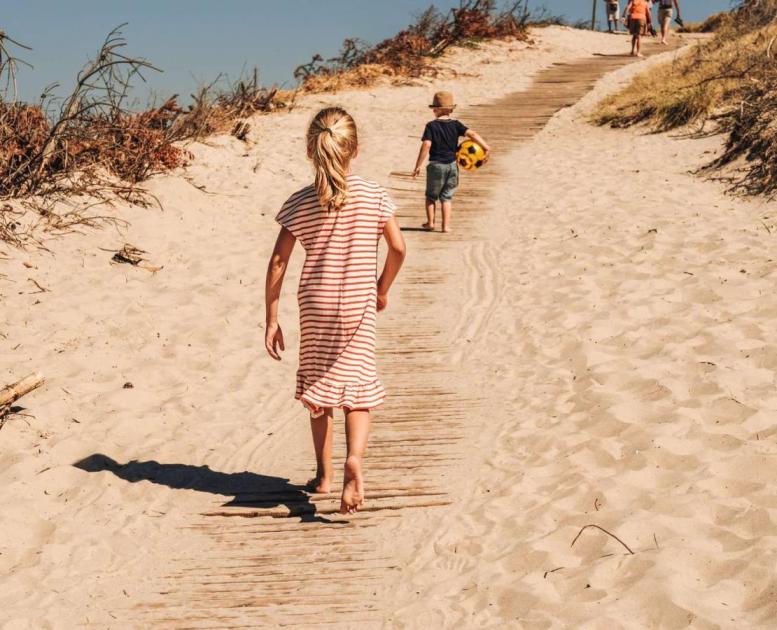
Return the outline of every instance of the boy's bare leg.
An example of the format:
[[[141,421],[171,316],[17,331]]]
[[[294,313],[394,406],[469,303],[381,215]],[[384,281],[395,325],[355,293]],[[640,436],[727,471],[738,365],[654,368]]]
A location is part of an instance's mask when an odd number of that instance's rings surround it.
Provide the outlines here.
[[[670,22],[671,18],[665,17],[661,23],[661,44],[667,45],[667,37],[669,30]]]
[[[441,203],[442,225],[442,232],[449,232],[451,231],[449,226],[450,222],[450,218],[452,209],[452,200],[442,200]]]
[[[637,57],[641,57],[645,56],[641,53],[641,36],[638,35],[636,39],[636,55]]]
[[[428,198],[426,200],[426,208],[427,222],[422,225],[422,227],[428,230],[433,230],[435,226],[436,201]]]
[[[632,35],[631,56],[635,56],[636,54],[636,49],[638,38],[638,36],[634,35]]]
[[[355,513],[364,500],[364,488],[362,472],[363,457],[366,450],[370,425],[370,414],[368,410],[352,410],[346,409],[346,429],[347,455],[344,468],[343,488],[340,509],[340,514]]]
[[[321,416],[315,418],[311,416],[310,421],[316,459],[316,477],[310,480],[307,485],[308,490],[317,493],[330,493],[333,474],[331,456],[333,437],[333,408],[327,408]]]

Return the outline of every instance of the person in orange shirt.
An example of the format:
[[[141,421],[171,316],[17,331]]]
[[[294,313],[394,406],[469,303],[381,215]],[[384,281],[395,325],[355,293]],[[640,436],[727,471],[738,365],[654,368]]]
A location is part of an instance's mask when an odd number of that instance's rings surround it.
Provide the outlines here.
[[[651,22],[651,18],[650,5],[648,0],[629,0],[624,13],[624,19],[628,18],[627,24],[632,37],[632,43],[631,56],[644,57],[641,51],[641,37],[646,31],[648,26]]]

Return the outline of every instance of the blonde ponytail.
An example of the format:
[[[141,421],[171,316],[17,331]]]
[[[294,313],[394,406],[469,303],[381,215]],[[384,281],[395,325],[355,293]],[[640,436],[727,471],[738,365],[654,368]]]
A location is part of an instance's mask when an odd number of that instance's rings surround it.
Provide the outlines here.
[[[342,208],[345,203],[347,195],[347,176],[350,163],[356,152],[358,144],[356,125],[352,117],[341,107],[330,107],[322,110],[315,116],[309,127],[307,135],[307,152],[315,168],[315,187],[320,204],[327,211],[336,211]]]

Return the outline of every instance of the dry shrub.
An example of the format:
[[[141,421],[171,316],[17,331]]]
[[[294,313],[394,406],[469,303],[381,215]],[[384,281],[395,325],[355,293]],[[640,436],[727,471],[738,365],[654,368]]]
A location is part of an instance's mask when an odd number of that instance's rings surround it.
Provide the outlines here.
[[[389,66],[380,64],[363,64],[350,69],[331,74],[312,74],[305,81],[305,90],[315,93],[326,92],[332,92],[353,87],[366,87],[372,85],[382,77],[392,77],[396,75],[395,71]]]
[[[688,33],[712,33],[726,27],[730,27],[730,22],[732,15],[730,12],[721,12],[709,16],[704,22],[698,23],[690,23],[686,22],[679,30],[679,32]]]
[[[304,90],[312,92],[329,91],[347,87],[373,84],[379,77],[390,76],[415,77],[432,72],[431,61],[450,46],[498,38],[512,38],[527,39],[528,24],[531,15],[527,8],[527,0],[511,1],[499,8],[495,0],[461,0],[460,7],[445,15],[432,6],[417,16],[414,24],[372,47],[357,39],[346,39],[339,54],[335,57],[326,60],[320,55],[315,55],[308,64],[301,65],[294,72],[295,78],[301,80]]]
[[[184,163],[187,156],[186,150],[172,144],[171,127],[181,111],[173,97],[160,107],[136,114],[114,111],[110,116],[96,117],[90,121],[82,136],[67,143],[64,149],[72,170],[84,170],[95,165],[102,166],[114,175],[130,183],[138,183],[157,173],[172,169]]]
[[[212,134],[238,129],[242,132],[247,132],[247,123],[237,124],[240,120],[260,112],[266,113],[290,107],[296,96],[296,91],[282,91],[274,87],[268,88],[261,86],[256,68],[250,79],[240,79],[220,91],[215,88],[221,77],[209,85],[200,87],[192,97],[193,102],[177,122],[175,128],[175,140],[203,139]]]
[[[708,167],[713,169],[743,162],[740,176],[733,179],[732,188],[750,195],[762,194],[772,197],[777,196],[777,62],[776,58],[777,24],[776,18],[772,25],[763,29],[757,42],[757,50],[761,61],[756,70],[752,69],[743,76],[741,86],[736,98],[731,100],[716,118],[719,125],[728,134],[723,154]]]
[[[157,200],[138,184],[155,174],[184,165],[189,154],[181,145],[181,141],[200,139],[213,133],[231,131],[239,138],[246,139],[250,126],[243,119],[257,112],[266,112],[287,106],[295,94],[261,87],[255,70],[250,80],[240,80],[219,92],[212,85],[200,90],[189,109],[180,108],[174,95],[160,106],[140,112],[129,111],[124,105],[134,78],[142,78],[142,72],[155,69],[146,60],[125,56],[121,50],[126,45],[119,27],[110,33],[94,58],[79,73],[73,90],[54,114],[46,114],[52,109],[50,97],[45,94],[39,106],[15,102],[15,66],[21,61],[8,53],[9,43],[24,47],[0,32],[0,82],[13,87],[12,99],[0,97],[0,200],[22,200],[31,217],[17,207],[7,204],[0,206],[0,241],[20,247],[30,244],[43,246],[37,234],[41,231],[58,234],[107,222],[118,223],[117,219],[88,212],[88,208],[120,199],[144,206]]]
[[[44,113],[40,107],[21,103],[10,103],[0,102],[0,172],[5,181],[14,181],[14,173],[19,173],[34,157],[40,153],[50,132],[50,125]]]
[[[728,135],[723,155],[707,166],[713,169],[737,163],[742,168],[731,178],[732,189],[751,194],[777,195],[777,166],[775,162],[777,139],[777,0],[744,0],[727,18],[718,20],[719,29],[713,39],[698,46],[690,53],[638,76],[622,91],[604,100],[593,115],[594,123],[622,127],[644,123],[661,132],[694,124],[702,131],[709,120],[715,123],[715,130]]]
[[[39,106],[0,100],[0,199],[31,198],[43,217],[49,215],[54,201],[74,195],[89,196],[106,202],[115,196],[136,201],[144,201],[143,191],[133,186],[153,173],[175,167],[184,160],[184,151],[171,145],[173,124],[180,111],[172,101],[146,112],[132,114],[124,106],[132,80],[153,67],[144,60],[125,56],[120,50],[125,44],[118,28],[109,34],[93,61],[88,63],[78,75],[75,86],[56,114],[48,116],[46,110],[51,101],[46,95]],[[12,73],[5,65],[0,72]]]

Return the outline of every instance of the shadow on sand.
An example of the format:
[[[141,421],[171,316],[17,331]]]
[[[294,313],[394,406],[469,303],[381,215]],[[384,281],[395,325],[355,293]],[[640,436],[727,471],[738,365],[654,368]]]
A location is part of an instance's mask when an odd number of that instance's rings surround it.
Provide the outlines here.
[[[248,472],[226,473],[211,470],[208,466],[195,466],[184,464],[164,464],[154,461],[132,461],[122,464],[103,454],[96,453],[72,464],[76,467],[87,472],[109,472],[128,482],[148,481],[175,489],[186,489],[235,497],[223,506],[267,509],[285,505],[291,517],[300,517],[303,522],[341,523],[327,519],[316,514],[316,507],[302,486],[291,484],[288,479]]]

